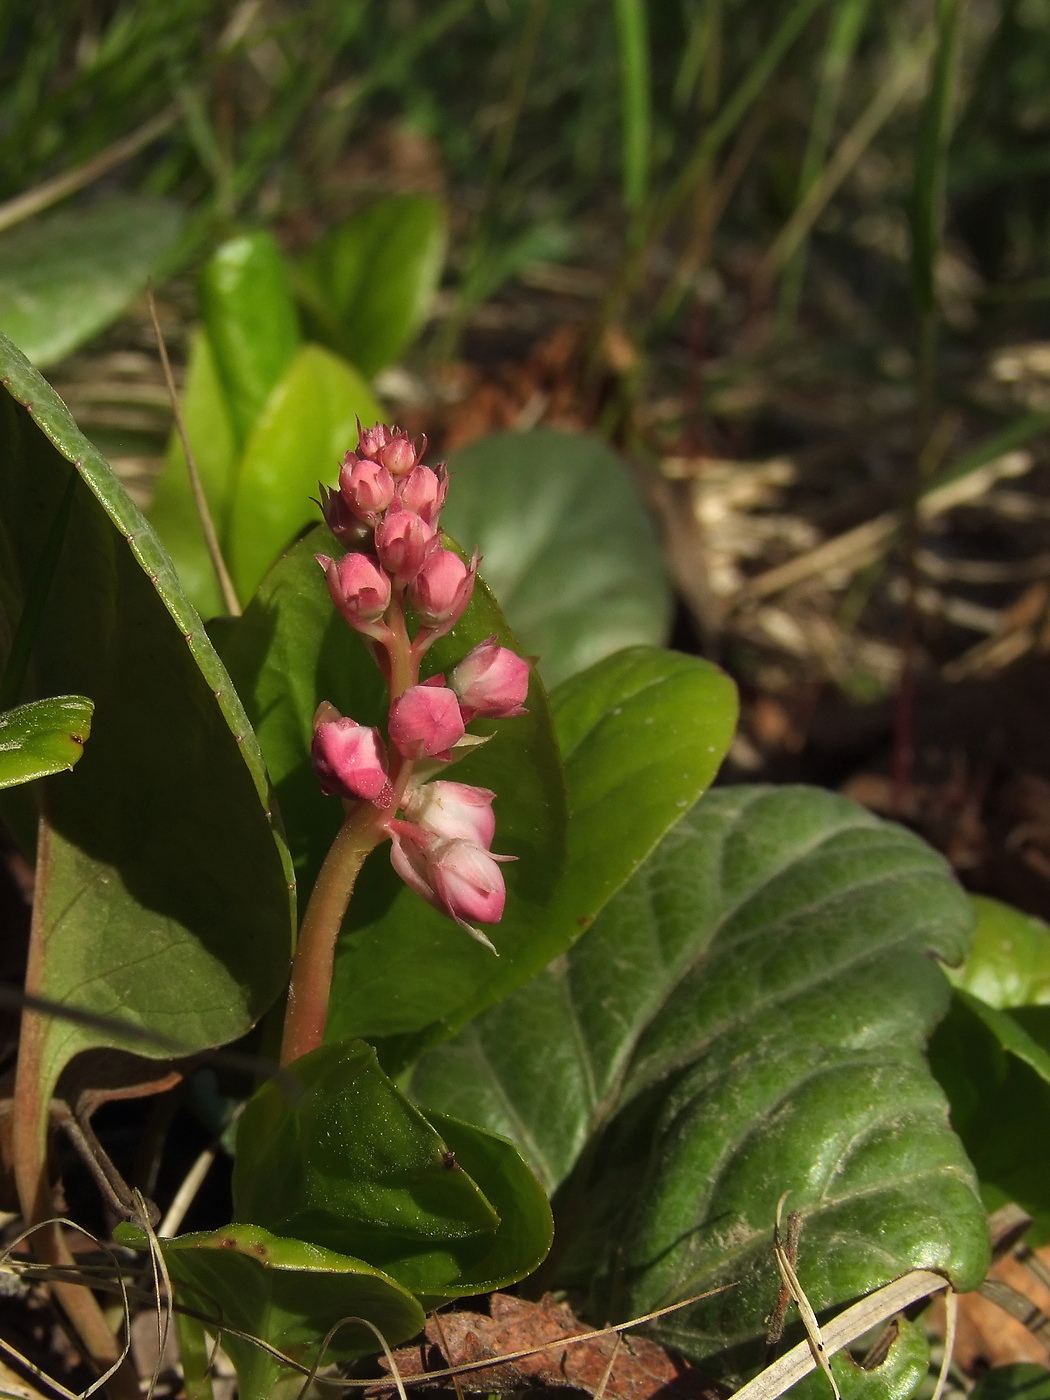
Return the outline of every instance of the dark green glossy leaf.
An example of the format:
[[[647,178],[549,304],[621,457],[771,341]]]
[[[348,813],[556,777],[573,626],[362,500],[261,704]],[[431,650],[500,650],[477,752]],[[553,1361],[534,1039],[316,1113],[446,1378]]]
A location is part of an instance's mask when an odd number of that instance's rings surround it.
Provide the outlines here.
[[[923,1319],[913,1322],[900,1315],[893,1323],[895,1331],[884,1359],[870,1370],[851,1356],[848,1351],[840,1351],[829,1360],[843,1400],[911,1400],[928,1376],[930,1368],[930,1345]],[[831,1391],[826,1378],[819,1368],[794,1385],[789,1392],[793,1400],[829,1400]],[[858,1354],[863,1358],[866,1350],[861,1346]]]
[[[224,551],[240,598],[249,599],[275,559],[303,527],[317,518],[318,482],[334,479],[344,454],[357,443],[357,419],[369,426],[383,418],[382,411],[365,383],[352,367],[320,347],[308,344],[300,349],[278,381],[251,427],[237,471],[235,492],[223,533]]]
[[[994,899],[983,896],[970,896],[978,920],[970,953],[961,969],[947,969],[947,975],[954,986],[979,998],[993,1007],[1002,1008],[1050,1004],[1050,927],[1044,921]]]
[[[271,1400],[279,1381],[297,1376],[262,1347],[228,1329],[254,1336],[308,1369],[314,1364],[328,1331],[345,1319],[351,1319],[335,1333],[321,1359],[322,1364],[352,1360],[380,1349],[376,1334],[356,1320],[368,1319],[392,1347],[416,1334],[423,1327],[424,1313],[415,1299],[391,1278],[361,1261],[296,1239],[280,1238],[252,1224],[232,1224],[218,1230],[158,1241],[180,1302],[213,1320],[213,1329],[237,1369],[240,1400]],[[142,1248],[145,1242],[140,1232],[125,1225],[116,1230],[118,1240]]]
[[[74,772],[47,783],[45,843],[38,853],[35,992],[172,1038],[191,1049],[213,1046],[241,1035],[277,995],[286,976],[291,938],[290,871],[283,843],[272,824],[269,793],[259,748],[227,675],[151,529],[55,395],[13,347],[0,339],[0,374],[7,391],[0,398],[0,516],[8,530],[3,595],[16,623],[30,597],[43,604],[33,648],[33,688],[41,695],[84,692],[96,704],[91,739]],[[62,1066],[74,1053],[92,1046],[120,1044],[119,1033],[49,1021],[34,1042],[44,1103]],[[40,578],[49,535],[70,490],[71,511],[52,576]],[[171,1047],[133,1044],[138,1052],[163,1058]]]
[[[415,1031],[461,1006],[493,977],[493,966],[519,981],[544,962],[545,917],[563,858],[565,812],[563,781],[546,701],[538,682],[533,683],[526,717],[471,725],[473,731],[495,735],[480,751],[455,766],[455,778],[497,791],[497,849],[520,857],[505,869],[509,897],[503,921],[494,931],[499,961],[401,884],[391,870],[386,846],[370,856],[357,887],[337,959],[328,1033],[332,1040]],[[385,691],[375,666],[361,642],[335,612],[313,554],[340,552],[328,533],[319,528],[294,546],[272,571],[224,644],[224,655],[256,726],[281,803],[304,899],[343,816],[339,802],[320,794],[308,757],[314,711],[322,698],[364,723],[385,725]],[[427,656],[430,671],[446,670],[482,639],[497,633],[508,646],[517,646],[486,588],[479,583],[465,617]]]
[[[186,382],[180,405],[195,464],[223,547],[235,485],[238,454],[230,413],[207,336],[198,328],[191,340]],[[163,467],[148,514],[173,562],[188,597],[203,618],[213,618],[226,610],[207,549],[191,486],[182,445],[177,433],[172,433]]]
[[[524,647],[539,655],[540,672],[551,686],[622,648],[637,644],[659,645],[667,639],[672,599],[659,547],[643,500],[622,460],[597,438],[545,429],[491,435],[453,454],[449,464],[453,480],[443,521],[448,531],[468,549],[479,548],[485,576]]]
[[[287,368],[300,344],[298,319],[291,292],[287,265],[273,236],[263,230],[231,238],[218,249],[203,270],[200,292],[204,321],[228,404],[236,439],[243,444],[256,421],[271,392]]]
[[[92,701],[80,696],[61,696],[34,701],[0,714],[0,788],[15,786],[37,778],[71,770],[83,754],[83,747],[90,733],[93,705]]]
[[[140,195],[115,195],[83,207],[69,207],[32,220],[0,235],[0,330],[38,366],[47,366],[62,358],[116,318],[143,288],[173,248],[184,221],[181,207],[169,201]]]
[[[556,1249],[544,1280],[591,1290],[595,1315],[625,1317],[731,1282],[730,1290],[660,1322],[660,1337],[732,1377],[753,1366],[779,1286],[770,1242],[777,1201],[784,1191],[805,1219],[798,1273],[817,1311],[845,1303],[914,1267],[941,1269],[962,1289],[977,1285],[987,1261],[987,1230],[970,1169],[922,1055],[925,1037],[945,1007],[950,990],[929,954],[959,962],[966,949],[971,910],[939,856],[908,832],[818,789],[729,788],[712,791],[682,820],[564,958],[473,1022],[453,1043],[429,1052],[415,1069],[410,1090],[425,1106],[461,1115],[515,1140],[555,1197]]]
[[[358,1041],[323,1047],[295,1062],[280,1081],[270,1081],[254,1094],[239,1122],[234,1180],[234,1214],[273,1231],[365,1259],[417,1293],[432,1297],[453,1296],[521,1277],[543,1258],[550,1243],[550,1214],[539,1186],[510,1144],[453,1122],[451,1144],[412,1106],[380,1068],[373,1047]],[[491,1179],[499,1204],[499,1212],[485,1190]]]
[[[972,1400],[1050,1400],[1050,1370],[1035,1363],[1022,1362],[993,1368],[982,1375],[970,1393]]]
[[[351,362],[367,377],[397,360],[425,323],[441,275],[447,239],[447,220],[443,204],[423,194],[398,194],[381,199],[330,230],[301,260],[298,270],[298,289],[315,336]]]

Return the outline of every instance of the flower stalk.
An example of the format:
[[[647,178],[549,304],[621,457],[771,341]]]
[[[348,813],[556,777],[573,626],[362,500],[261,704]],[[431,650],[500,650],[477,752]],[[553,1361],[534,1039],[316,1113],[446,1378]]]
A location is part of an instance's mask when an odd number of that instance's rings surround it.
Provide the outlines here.
[[[348,625],[363,636],[389,688],[387,735],[344,716],[323,701],[315,716],[311,758],[323,793],[343,800],[345,818],[325,860],[304,915],[292,968],[281,1055],[285,1066],[323,1044],[336,944],[357,877],[369,853],[390,839],[392,867],[408,886],[490,950],[497,951],[476,924],[500,921],[506,893],[499,865],[516,857],[491,853],[495,824],[490,790],[434,779],[437,773],[483,741],[465,731],[474,717],[505,718],[521,714],[529,683],[529,664],[491,638],[473,648],[449,674],[420,679],[420,666],[430,646],[453,628],[470,604],[478,562],[476,555],[467,563],[442,543],[437,523],[449,484],[445,467],[429,468],[405,433],[381,425],[359,432],[358,450],[345,455],[336,490],[321,487],[321,507],[330,530],[350,551],[339,560],[318,556],[333,603]]]

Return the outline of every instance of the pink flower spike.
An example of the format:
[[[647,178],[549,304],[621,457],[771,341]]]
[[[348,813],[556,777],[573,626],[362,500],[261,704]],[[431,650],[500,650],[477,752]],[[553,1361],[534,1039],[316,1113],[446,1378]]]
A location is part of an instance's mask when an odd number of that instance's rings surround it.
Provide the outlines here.
[[[413,512],[400,510],[387,513],[376,529],[375,538],[376,551],[384,568],[398,581],[406,582],[415,577],[430,551],[437,547],[435,530]]]
[[[506,718],[526,713],[522,703],[527,695],[529,680],[529,664],[510,650],[499,646],[495,635],[475,647],[450,673],[449,684],[459,699],[466,723],[475,717]]]
[[[417,465],[397,483],[397,498],[401,508],[419,514],[427,524],[435,527],[446,497],[448,478],[443,466],[435,471],[424,465]]]
[[[470,602],[474,584],[476,565],[467,566],[452,550],[436,549],[427,557],[409,586],[409,597],[414,611],[421,625],[427,628],[441,628],[446,631],[456,624]]]
[[[495,817],[492,811],[492,804],[495,794],[490,790],[450,781],[437,780],[407,791],[401,803],[408,819],[426,832],[439,838],[468,840],[486,849],[490,847],[495,831]]]
[[[448,758],[452,746],[464,735],[465,727],[455,694],[446,687],[423,684],[409,688],[391,706],[388,726],[391,741],[405,759]]]
[[[391,581],[373,558],[362,553],[349,553],[337,562],[324,555],[315,556],[325,572],[327,585],[334,603],[351,627],[378,638],[385,635],[383,629],[377,629],[375,625],[382,617],[391,600]]]
[[[348,452],[341,468],[339,480],[341,494],[353,515],[372,526],[376,526],[382,514],[391,504],[394,494],[394,481],[390,473],[385,467],[367,459],[361,459]]]
[[[364,726],[347,717],[322,718],[315,726],[311,749],[312,763],[322,790],[327,796],[337,796],[345,800],[365,799],[382,808],[389,807],[393,800],[393,790],[388,777],[385,749],[378,729]]]

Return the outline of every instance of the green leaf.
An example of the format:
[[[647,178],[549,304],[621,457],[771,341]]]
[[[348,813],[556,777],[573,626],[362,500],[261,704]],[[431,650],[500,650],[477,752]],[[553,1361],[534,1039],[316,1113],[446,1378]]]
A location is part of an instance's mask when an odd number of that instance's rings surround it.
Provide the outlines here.
[[[517,1280],[543,1258],[551,1241],[551,1216],[541,1190],[513,1147],[474,1128],[452,1123],[451,1145],[401,1093],[380,1068],[373,1047],[359,1041],[323,1047],[295,1062],[281,1078],[264,1084],[248,1103],[239,1123],[233,1187],[235,1214],[276,1232],[365,1259],[417,1293],[441,1299]],[[486,1190],[490,1179],[500,1207],[498,1213]]]
[[[208,338],[199,328],[191,338],[186,382],[180,405],[193,456],[222,546],[227,528],[237,472],[238,454],[229,408]],[[172,559],[183,588],[201,616],[208,619],[226,611],[205,542],[180,438],[174,432],[169,442],[164,469],[159,477],[148,516]]]
[[[270,797],[260,751],[236,693],[152,530],[53,392],[8,341],[0,342],[0,515],[10,535],[0,554],[9,624],[42,606],[33,639],[33,677],[36,694],[88,693],[96,704],[90,743],[73,773],[48,785],[45,832],[37,863],[35,993],[166,1036],[193,1050],[218,1045],[242,1035],[278,993],[286,977],[292,931],[288,854],[273,824]],[[82,1049],[123,1044],[120,1033],[58,1021],[43,1023],[33,1046],[44,1105],[62,1065]],[[50,575],[40,576],[52,528],[69,500],[69,518]],[[153,1059],[170,1055],[170,1045],[127,1043]]]
[[[381,199],[332,229],[301,259],[298,269],[298,289],[316,337],[370,377],[399,358],[426,321],[441,274],[447,239],[447,218],[442,203],[423,194],[398,194]]]
[[[1046,1076],[1046,1049],[1024,1033],[1014,1013],[996,1011],[966,993],[956,992],[948,1017],[938,1027],[930,1043],[930,1067],[949,1098],[952,1122],[977,1172],[985,1205],[989,1212],[1012,1200],[1026,1210],[1035,1222],[1028,1241],[1034,1244],[1050,1240],[1050,1188],[1045,1165],[1050,1153],[1050,1088]]]
[[[335,612],[314,554],[340,552],[332,537],[320,526],[291,549],[272,571],[224,643],[224,657],[255,723],[280,800],[304,900],[343,817],[339,801],[322,796],[308,760],[314,712],[323,698],[362,723],[386,725],[386,693],[377,669],[361,640]],[[390,868],[387,846],[370,856],[354,893],[349,924],[338,949],[329,1022],[330,1040],[414,1031],[460,1006],[492,977],[493,957],[403,885]],[[456,767],[455,778],[497,791],[497,849],[520,857],[506,868],[508,899],[503,922],[496,931],[500,970],[524,964],[519,981],[547,959],[533,944],[544,938],[544,915],[563,860],[565,812],[563,780],[546,699],[535,681],[528,700],[529,714],[506,721],[476,722],[471,730],[496,737]],[[479,582],[464,618],[427,654],[429,671],[445,670],[486,637],[497,634],[505,645],[517,647],[485,586]]]
[[[279,1381],[299,1376],[249,1337],[257,1338],[307,1368],[318,1362],[321,1344],[330,1330],[345,1319],[319,1360],[324,1364],[350,1361],[379,1350],[377,1337],[357,1319],[368,1319],[392,1347],[412,1337],[424,1327],[424,1313],[414,1297],[388,1276],[361,1261],[296,1239],[281,1238],[251,1224],[232,1224],[208,1233],[190,1234],[158,1242],[181,1304],[213,1320],[213,1329],[236,1367],[241,1400],[271,1400]],[[145,1242],[140,1230],[121,1224],[114,1233],[120,1241],[142,1249]]]
[[[526,649],[539,654],[541,675],[550,686],[629,645],[664,643],[670,623],[671,595],[655,533],[639,491],[621,459],[595,437],[546,429],[495,434],[454,453],[449,464],[453,479],[442,523],[468,549],[480,549],[485,577]]]
[[[308,345],[299,350],[251,427],[238,471],[236,489],[224,542],[227,559],[239,596],[250,599],[270,565],[305,525],[316,519],[318,482],[332,480],[346,451],[357,442],[356,419],[370,426],[384,416],[366,384],[352,367],[318,346]]]
[[[1050,1400],[1050,1370],[1035,1363],[1021,1362],[993,1368],[982,1375],[970,1393],[972,1400]]]
[[[960,969],[947,968],[945,972],[954,986],[979,998],[992,1007],[1003,1008],[1050,1004],[1050,927],[1044,921],[991,898],[973,895],[969,897],[978,918],[971,952]]]
[[[732,1378],[754,1366],[779,1284],[770,1243],[777,1202],[783,1191],[804,1217],[799,1276],[817,1312],[843,1304],[916,1266],[943,1270],[963,1290],[980,1282],[988,1256],[986,1223],[968,1165],[922,1054],[925,1038],[945,1007],[950,991],[929,954],[957,962],[965,952],[971,911],[940,857],[911,834],[829,793],[805,789],[728,788],[712,791],[681,821],[564,958],[476,1020],[451,1044],[429,1052],[414,1070],[410,1091],[426,1107],[451,1112],[512,1138],[555,1197],[556,1250],[543,1281],[591,1290],[593,1315],[628,1317],[727,1283],[729,1290],[660,1321],[659,1337]]]
[[[19,346],[28,359],[43,367],[58,361],[118,317],[172,250],[184,223],[181,207],[169,201],[140,195],[114,195],[84,207],[71,207],[34,219],[0,235],[0,331]]]
[[[300,343],[298,319],[290,287],[289,272],[280,248],[270,233],[259,231],[231,238],[217,250],[202,272],[200,294],[205,326],[229,406],[233,428],[239,443],[244,443],[272,391],[290,363]]]
[[[81,696],[62,696],[34,701],[0,714],[0,788],[6,788],[72,769],[83,754],[83,747],[90,733],[93,705],[92,701]]]

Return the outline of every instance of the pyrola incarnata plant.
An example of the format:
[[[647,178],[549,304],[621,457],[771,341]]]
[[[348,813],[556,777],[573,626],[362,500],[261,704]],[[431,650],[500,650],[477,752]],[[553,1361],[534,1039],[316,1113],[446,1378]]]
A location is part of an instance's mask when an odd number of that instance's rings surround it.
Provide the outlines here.
[[[359,431],[358,447],[343,459],[336,491],[321,487],[321,508],[330,530],[350,551],[339,560],[318,556],[334,604],[348,625],[366,637],[389,689],[388,738],[323,704],[316,714],[311,759],[323,791],[350,804],[372,804],[381,834],[392,841],[392,867],[411,888],[489,948],[494,946],[474,924],[500,921],[506,893],[499,863],[513,858],[490,853],[495,827],[490,790],[434,778],[436,772],[478,743],[465,730],[474,717],[504,718],[522,714],[529,681],[529,664],[491,638],[475,647],[450,673],[420,681],[420,663],[431,644],[454,626],[470,603],[477,569],[477,555],[468,564],[442,544],[437,525],[449,484],[445,467],[430,468],[421,462],[425,441],[419,451],[402,430],[379,425]]]

